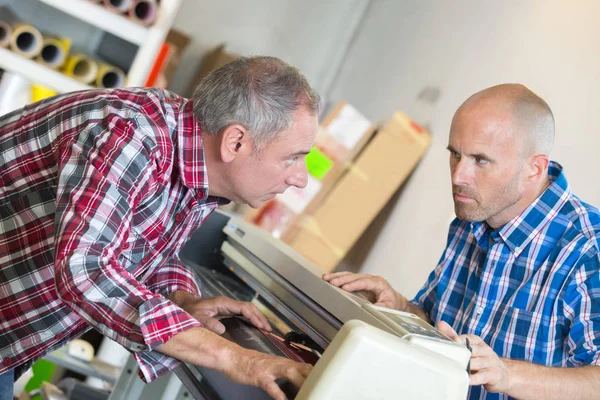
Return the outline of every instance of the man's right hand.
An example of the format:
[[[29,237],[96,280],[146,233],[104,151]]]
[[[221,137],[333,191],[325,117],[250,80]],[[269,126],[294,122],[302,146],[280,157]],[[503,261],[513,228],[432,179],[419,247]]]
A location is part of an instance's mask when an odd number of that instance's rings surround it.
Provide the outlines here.
[[[398,310],[415,314],[431,324],[431,320],[427,313],[418,306],[410,302],[403,296],[394,290],[388,282],[383,277],[364,274],[356,274],[348,272],[337,272],[339,273],[324,274],[323,279],[333,285],[350,292],[358,292],[366,296],[374,305]]]
[[[299,389],[312,369],[312,365],[296,362],[288,359],[267,354],[251,350],[240,348],[229,360],[228,365],[224,368],[223,373],[230,379],[238,383],[260,387],[276,400],[286,400],[286,396],[276,382],[276,380],[284,379],[289,381]]]
[[[368,300],[378,306],[404,311],[408,311],[408,302],[405,297],[395,291],[387,281],[383,277],[364,274],[356,274],[348,272],[339,272],[323,275],[323,279],[333,285],[350,292],[358,292],[366,296]]]
[[[246,349],[220,336],[205,328],[195,327],[177,334],[168,341],[155,349],[160,352],[188,363],[213,369],[222,373],[230,379],[238,383],[256,386],[260,387],[276,400],[285,400],[286,396],[275,381],[279,379],[286,379],[299,388],[313,367],[308,364],[299,363],[288,359]]]

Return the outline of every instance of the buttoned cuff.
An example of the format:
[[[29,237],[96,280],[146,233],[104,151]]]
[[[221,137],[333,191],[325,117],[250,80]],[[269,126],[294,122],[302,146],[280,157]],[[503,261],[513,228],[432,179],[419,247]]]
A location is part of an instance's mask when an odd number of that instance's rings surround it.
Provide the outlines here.
[[[202,324],[186,312],[169,300],[165,298],[153,298],[143,303],[139,309],[140,321],[140,326],[144,341],[146,346],[140,345],[138,351],[146,351],[153,350],[157,347],[165,343],[178,333],[188,330],[194,327],[201,327]]]

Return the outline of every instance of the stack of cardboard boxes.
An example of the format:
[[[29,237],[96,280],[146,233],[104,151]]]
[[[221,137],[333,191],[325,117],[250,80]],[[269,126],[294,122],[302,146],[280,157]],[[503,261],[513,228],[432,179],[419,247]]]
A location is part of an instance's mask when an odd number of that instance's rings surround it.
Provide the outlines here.
[[[366,145],[347,166],[315,210],[300,217],[293,233],[283,239],[303,255],[328,272],[332,271],[356,243],[362,234],[414,169],[430,144],[430,135],[422,130],[401,112],[396,112],[388,122],[376,130]]]
[[[416,166],[430,144],[431,137],[401,112],[396,112],[390,120],[382,126],[366,124],[352,107],[342,102],[323,123],[325,133],[330,126],[342,125],[347,134],[354,127],[363,127],[355,132],[354,146],[341,153],[343,157],[337,158],[326,148],[320,147],[323,143],[340,137],[332,134],[319,134],[327,140],[317,140],[315,148],[332,162],[332,166],[322,178],[311,172],[316,169],[308,157],[309,183],[306,189],[289,188],[287,192],[265,205],[261,210],[247,212],[246,218],[268,230],[326,271],[332,271],[356,243],[359,238]]]

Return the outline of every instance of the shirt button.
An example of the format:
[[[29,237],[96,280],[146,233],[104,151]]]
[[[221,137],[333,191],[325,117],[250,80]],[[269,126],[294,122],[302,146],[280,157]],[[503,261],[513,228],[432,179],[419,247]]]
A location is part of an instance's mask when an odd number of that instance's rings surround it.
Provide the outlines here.
[[[198,193],[198,198],[203,199],[206,197],[206,191],[204,190],[200,190]]]
[[[125,243],[122,245],[122,249],[126,250],[129,249],[130,246],[129,243],[125,242],[127,243]]]
[[[484,309],[483,307],[479,307],[477,310],[477,314],[479,315],[483,313]]]
[[[177,223],[178,223],[182,222],[183,218],[182,214],[181,213],[177,213],[179,214],[176,214],[175,219]]]
[[[7,366],[12,363],[12,358],[8,357],[5,357],[3,361],[3,365]]]

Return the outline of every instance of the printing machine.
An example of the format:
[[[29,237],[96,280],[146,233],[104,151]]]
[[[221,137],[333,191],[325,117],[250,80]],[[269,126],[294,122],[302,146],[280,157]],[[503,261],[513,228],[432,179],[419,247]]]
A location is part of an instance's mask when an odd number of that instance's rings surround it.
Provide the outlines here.
[[[180,253],[181,259],[195,271],[204,297],[223,295],[256,304],[272,324],[273,334],[261,331],[240,318],[227,318],[222,320],[227,329],[225,337],[245,347],[313,364],[314,368],[299,391],[286,381],[279,384],[289,399],[465,399],[468,391],[470,350],[464,345],[452,341],[415,315],[374,306],[361,296],[346,292],[321,280],[322,271],[291,248],[268,233],[236,217],[217,211],[209,217]],[[270,399],[267,393],[258,388],[233,383],[216,371],[182,363],[175,372],[195,399]]]

